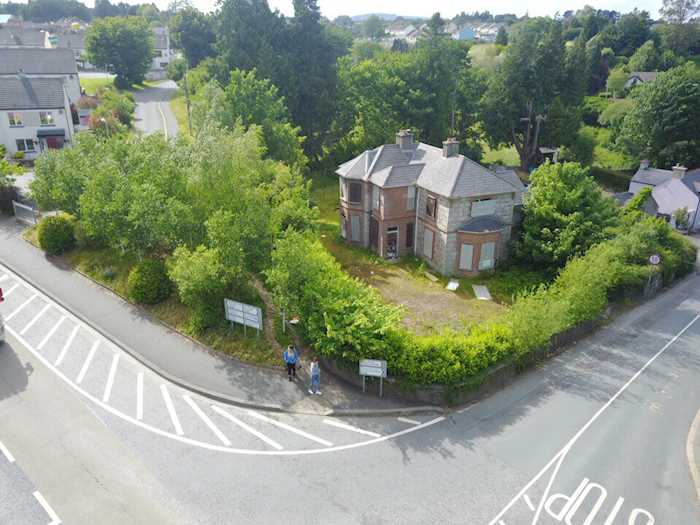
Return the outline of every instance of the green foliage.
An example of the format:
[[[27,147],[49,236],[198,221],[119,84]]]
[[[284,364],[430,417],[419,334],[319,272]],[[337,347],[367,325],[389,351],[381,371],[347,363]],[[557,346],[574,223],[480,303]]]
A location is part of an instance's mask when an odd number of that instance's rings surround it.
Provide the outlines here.
[[[700,120],[700,68],[691,63],[686,64],[660,74],[654,82],[645,83],[634,89],[631,95],[634,103],[623,122],[617,142],[620,147],[636,158],[647,158],[658,167],[671,166],[677,163],[693,166],[700,163],[700,128],[697,124]]]
[[[621,67],[612,70],[608,76],[607,85],[607,89],[613,96],[618,97],[624,96],[625,88],[625,84],[629,76],[629,74],[625,68]]]
[[[168,261],[167,268],[170,279],[174,282],[181,301],[192,309],[189,328],[194,333],[201,333],[204,329],[216,325],[223,317],[223,301],[226,291],[232,280],[217,251],[203,246],[198,246],[193,252],[185,247],[178,247]]]
[[[579,129],[571,144],[560,152],[559,160],[564,161],[578,162],[583,165],[590,165],[593,161],[596,144],[596,135],[591,128],[584,126]]]
[[[301,169],[306,165],[307,160],[302,148],[303,139],[300,135],[300,129],[291,124],[288,110],[276,87],[269,80],[257,78],[255,70],[247,72],[235,70],[230,73],[230,82],[223,90],[214,82],[200,88],[193,100],[193,123],[198,128],[213,119],[231,130],[240,123],[247,129],[254,125],[259,125],[270,157]]]
[[[68,251],[74,247],[76,241],[74,231],[74,226],[75,220],[72,216],[65,214],[61,214],[43,218],[38,227],[38,241],[41,248],[49,255],[59,255]]]
[[[166,73],[168,78],[176,82],[180,82],[184,77],[187,71],[187,61],[183,58],[176,58],[169,63],[166,69]]]
[[[169,21],[169,27],[175,47],[182,50],[184,56],[191,67],[195,67],[204,59],[214,54],[215,33],[213,15],[205,14],[193,7],[187,6],[175,14]]]
[[[151,32],[147,21],[140,17],[109,17],[95,20],[87,32],[85,42],[88,60],[96,66],[105,68],[116,75],[115,85],[120,88],[126,88],[142,82],[150,66],[153,54],[153,44]]]
[[[384,24],[381,18],[375,15],[371,15],[363,22],[362,27],[362,31],[365,37],[371,40],[378,40],[382,38],[385,34]]]
[[[554,272],[565,265],[570,258],[583,254],[593,245],[610,237],[610,228],[616,225],[617,217],[617,210],[612,200],[602,195],[595,181],[590,177],[588,170],[575,163],[555,164],[547,163],[536,170],[531,177],[531,183],[525,202],[522,238],[517,246],[517,253],[520,260],[527,264]]]
[[[653,40],[649,40],[638,48],[630,58],[627,66],[630,71],[654,71],[659,67],[660,57],[655,44]]]
[[[162,261],[155,259],[145,259],[134,266],[130,271],[127,282],[127,292],[130,299],[137,303],[144,304],[157,304],[167,299],[171,292],[172,284],[167,274],[165,266]]]
[[[504,27],[500,26],[497,33],[495,43],[498,45],[504,46],[508,44],[508,36]]]

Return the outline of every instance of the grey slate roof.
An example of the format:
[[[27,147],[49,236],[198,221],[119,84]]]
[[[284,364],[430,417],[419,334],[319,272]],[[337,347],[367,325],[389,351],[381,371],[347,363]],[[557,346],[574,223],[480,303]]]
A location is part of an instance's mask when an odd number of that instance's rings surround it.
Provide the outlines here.
[[[73,52],[69,49],[25,48],[0,48],[0,75],[15,75],[21,71],[28,75],[57,74],[77,74],[77,68]]]
[[[635,195],[631,192],[619,192],[621,193],[616,193],[612,196],[618,205],[623,206]]]
[[[16,27],[0,27],[0,46],[22,46],[43,47],[45,40],[45,32],[38,29]]]
[[[695,211],[698,207],[699,200],[698,195],[679,179],[672,178],[666,182],[656,187],[652,191],[652,196],[658,207],[658,213],[670,215],[677,210],[685,207],[690,211]]]
[[[487,232],[500,231],[507,225],[495,215],[488,215],[486,216],[480,216],[469,219],[459,227],[459,231],[464,232],[484,233]]]
[[[75,33],[64,33],[56,35],[57,37],[57,48],[67,48],[73,50],[85,50],[85,32]]]
[[[663,183],[672,178],[673,174],[672,170],[666,170],[648,167],[644,168],[640,167],[633,177],[631,182],[634,182],[651,186],[656,186]]]
[[[656,79],[659,73],[657,72],[631,72],[628,78],[628,80],[632,79],[636,77],[643,82],[648,82],[652,81]]]
[[[683,178],[682,180],[686,185],[690,189],[695,193],[700,193],[700,168],[693,170],[689,170]]]
[[[461,198],[474,196],[510,193],[522,194],[524,187],[513,170],[504,170],[497,173],[461,155],[446,157],[442,156],[442,149],[422,143],[414,143],[409,149],[401,149],[397,144],[387,144],[373,150],[366,151],[357,157],[339,166],[336,173],[348,179],[369,181],[381,187],[405,186],[415,184],[437,194],[450,198]]]
[[[51,109],[64,108],[65,98],[63,87],[63,80],[59,78],[38,78],[0,77],[0,110],[43,109]]]

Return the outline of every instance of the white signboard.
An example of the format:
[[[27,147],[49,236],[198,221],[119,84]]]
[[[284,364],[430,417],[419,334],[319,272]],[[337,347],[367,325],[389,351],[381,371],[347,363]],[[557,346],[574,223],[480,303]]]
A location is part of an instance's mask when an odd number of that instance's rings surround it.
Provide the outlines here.
[[[359,371],[360,375],[365,376],[385,378],[387,377],[387,362],[384,360],[377,360],[365,359],[360,361],[359,366]]]
[[[226,319],[235,323],[242,324],[246,326],[262,330],[262,312],[261,308],[243,303],[227,299],[224,299]]]

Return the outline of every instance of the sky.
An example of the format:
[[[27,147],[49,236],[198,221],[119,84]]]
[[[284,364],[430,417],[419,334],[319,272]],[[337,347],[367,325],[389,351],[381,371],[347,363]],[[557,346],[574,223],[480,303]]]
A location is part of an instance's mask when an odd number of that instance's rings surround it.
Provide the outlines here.
[[[652,17],[656,17],[663,1],[659,0],[570,0],[565,2],[546,0],[491,0],[487,3],[464,0],[433,0],[429,2],[422,0],[318,0],[322,14],[328,18],[332,19],[340,15],[357,15],[369,13],[382,13],[399,14],[405,16],[420,16],[427,17],[439,10],[444,18],[450,18],[463,11],[468,12],[488,10],[493,14],[506,13],[514,13],[520,16],[528,12],[531,16],[554,15],[557,11],[563,12],[570,9],[575,10],[587,4],[597,8],[627,12],[635,7],[649,11]],[[268,0],[271,7],[287,15],[292,15],[292,0]],[[192,0],[194,5],[203,11],[211,11],[215,4],[215,0]],[[167,4],[165,0],[156,1],[157,5],[162,1]]]

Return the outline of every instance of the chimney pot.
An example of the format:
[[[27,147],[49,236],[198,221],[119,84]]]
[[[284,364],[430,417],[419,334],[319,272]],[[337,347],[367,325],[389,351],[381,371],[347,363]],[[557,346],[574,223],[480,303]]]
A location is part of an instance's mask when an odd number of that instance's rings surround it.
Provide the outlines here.
[[[650,161],[645,159],[640,161],[640,169],[645,169],[649,168],[650,164]]]
[[[401,149],[410,149],[413,145],[413,134],[410,129],[404,129],[399,131],[396,135],[396,144],[400,146]]]
[[[457,156],[459,153],[459,141],[452,137],[447,139],[447,140],[443,142],[443,157],[447,158]]]
[[[681,179],[686,175],[687,171],[687,167],[678,164],[672,168],[673,172],[673,177],[679,179]]]

